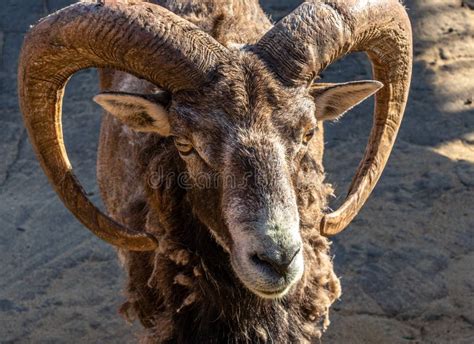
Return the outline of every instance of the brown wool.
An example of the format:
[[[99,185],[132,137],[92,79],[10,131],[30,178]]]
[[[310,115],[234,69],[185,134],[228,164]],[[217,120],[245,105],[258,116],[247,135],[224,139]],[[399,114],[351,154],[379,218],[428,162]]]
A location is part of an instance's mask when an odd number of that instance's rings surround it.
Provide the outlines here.
[[[179,265],[183,265],[183,266],[188,264],[190,259],[190,255],[188,251],[184,249],[180,249],[182,250],[177,250],[171,253],[170,252],[169,258],[174,262]]]
[[[197,266],[196,265],[193,269],[193,273],[195,277],[201,277],[203,273],[201,267]]]
[[[188,295],[181,305],[176,311],[178,313],[179,313],[183,310],[182,309],[194,303],[198,298],[198,296],[196,292],[194,292],[189,295]]]
[[[174,283],[177,284],[187,287],[192,287],[193,283],[193,281],[190,277],[186,276],[183,274],[178,274],[174,279]]]

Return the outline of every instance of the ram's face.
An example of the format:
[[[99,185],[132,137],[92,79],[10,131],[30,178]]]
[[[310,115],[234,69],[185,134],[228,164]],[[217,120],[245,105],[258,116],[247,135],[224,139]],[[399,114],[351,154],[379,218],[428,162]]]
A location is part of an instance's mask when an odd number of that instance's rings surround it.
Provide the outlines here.
[[[176,157],[184,162],[185,170],[177,177],[179,186],[186,190],[194,212],[229,255],[234,271],[245,286],[261,297],[272,298],[283,296],[302,275],[304,268],[299,210],[297,205],[302,161],[312,160],[311,173],[319,173],[321,182],[323,171],[319,164],[322,152],[321,122],[327,113],[333,119],[379,87],[371,83],[330,86],[305,85],[286,89],[261,62],[243,53],[232,66],[222,66],[211,83],[199,90],[178,92],[168,97],[161,92],[152,95],[140,96],[128,94],[104,93],[95,98],[103,107],[135,130],[153,132],[173,138]],[[320,210],[314,214],[314,226],[321,217]],[[316,191],[322,188],[316,184]]]
[[[301,161],[318,129],[314,102],[306,88],[287,90],[276,81],[260,62],[247,60],[239,64],[223,67],[212,84],[198,91],[174,93],[169,103],[159,110],[156,102],[158,94],[142,96],[135,102],[130,94],[101,94],[95,99],[108,111],[119,116],[128,126],[141,131],[154,131],[173,138],[177,159],[183,159],[185,170],[178,178],[179,185],[186,190],[194,212],[228,253],[235,272],[244,285],[261,297],[280,297],[303,275],[304,266],[297,199],[297,175]],[[155,96],[155,105],[149,102]]]
[[[302,276],[304,266],[297,199],[297,176],[301,162],[317,129],[314,101],[305,90],[288,92],[283,90],[262,68],[252,68],[248,66],[234,69],[196,98],[187,94],[188,99],[173,105],[171,109],[172,116],[170,133],[174,138],[177,152],[186,165],[189,194],[195,213],[206,224],[218,241],[229,252],[233,270],[246,287],[262,297],[280,297]]]

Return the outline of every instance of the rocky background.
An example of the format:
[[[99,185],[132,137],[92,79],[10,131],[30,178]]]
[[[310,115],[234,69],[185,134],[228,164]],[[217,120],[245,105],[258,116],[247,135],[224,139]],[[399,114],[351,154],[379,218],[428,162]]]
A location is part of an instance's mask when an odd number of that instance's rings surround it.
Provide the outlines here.
[[[343,295],[332,311],[332,324],[324,338],[324,343],[474,343],[474,58],[474,3],[470,0],[406,0],[406,5],[413,23],[415,40],[413,85],[404,123],[391,159],[372,197],[348,230],[334,239],[333,250],[337,272],[342,277]],[[37,19],[74,1],[68,0],[2,0],[0,12],[0,343],[134,343],[133,326],[127,326],[117,313],[124,279],[113,249],[86,231],[61,204],[45,178],[33,154],[21,121],[16,94],[16,71],[18,55],[24,33]],[[99,203],[95,181],[95,164],[100,112],[90,99],[98,91],[95,71],[87,71],[74,77],[67,89],[64,109],[66,142],[76,171],[95,201]],[[342,200],[364,148],[370,127],[370,104],[365,104],[337,123],[328,125],[326,161],[328,177],[338,188],[334,207]],[[370,78],[370,67],[363,55],[355,55],[343,60],[324,73],[324,80],[338,81]],[[275,21],[296,7],[300,0],[261,0],[262,5]]]

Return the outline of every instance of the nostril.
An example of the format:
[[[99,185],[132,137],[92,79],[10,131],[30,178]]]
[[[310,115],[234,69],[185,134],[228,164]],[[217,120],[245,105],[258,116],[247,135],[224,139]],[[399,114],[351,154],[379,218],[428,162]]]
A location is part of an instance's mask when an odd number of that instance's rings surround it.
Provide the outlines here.
[[[295,252],[290,255],[289,254],[285,254],[270,256],[264,253],[257,253],[251,256],[251,260],[257,265],[264,266],[272,270],[281,276],[286,276],[288,272],[289,267],[294,260],[297,255],[300,251],[298,248]]]
[[[288,257],[290,257],[288,265],[289,265],[295,260],[296,256],[300,253],[301,249],[302,248],[298,248],[291,256]]]
[[[251,260],[257,265],[262,265],[267,267],[268,268],[273,269],[273,265],[270,259],[264,254],[254,254],[253,256],[252,254]]]

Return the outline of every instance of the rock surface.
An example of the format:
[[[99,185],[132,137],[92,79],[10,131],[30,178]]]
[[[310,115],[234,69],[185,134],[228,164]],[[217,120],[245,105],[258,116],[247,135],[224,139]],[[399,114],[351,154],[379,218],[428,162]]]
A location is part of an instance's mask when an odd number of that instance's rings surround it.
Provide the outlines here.
[[[415,42],[414,74],[410,101],[395,150],[384,174],[369,202],[347,231],[335,238],[333,248],[337,272],[342,277],[343,297],[332,309],[332,323],[324,338],[324,343],[474,343],[474,104],[474,12],[469,8],[472,1],[444,0],[407,0],[406,5],[413,23]],[[117,315],[124,278],[113,249],[86,231],[60,203],[37,163],[23,127],[16,99],[16,65],[23,34],[37,19],[72,2],[68,0],[3,0],[0,15],[0,201],[0,343],[134,343],[134,330]],[[87,70],[73,78],[67,89],[64,110],[65,137],[72,161],[79,176],[95,201],[99,203],[95,181],[95,163],[100,111],[90,100],[97,90],[96,72]],[[337,187],[335,206],[341,201],[362,153],[370,127],[370,104],[365,104],[337,123],[328,125],[326,161],[328,177]],[[370,78],[370,68],[364,56],[355,55],[343,60],[324,73],[324,80],[338,81]],[[262,0],[263,7],[276,19],[290,12],[300,1]]]

